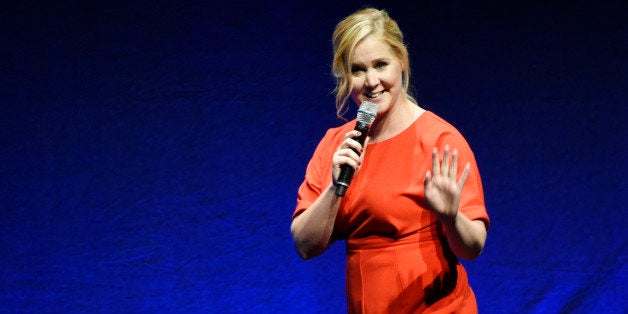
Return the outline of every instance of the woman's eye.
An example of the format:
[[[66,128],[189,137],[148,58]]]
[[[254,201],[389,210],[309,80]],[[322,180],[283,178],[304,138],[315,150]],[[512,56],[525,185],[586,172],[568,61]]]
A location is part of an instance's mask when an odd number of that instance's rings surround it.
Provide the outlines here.
[[[364,70],[364,69],[360,67],[356,66],[355,66],[351,68],[351,73],[355,75],[359,74],[365,71]]]
[[[383,62],[377,62],[375,66],[378,69],[382,69],[384,68],[389,64],[386,62],[381,61]]]

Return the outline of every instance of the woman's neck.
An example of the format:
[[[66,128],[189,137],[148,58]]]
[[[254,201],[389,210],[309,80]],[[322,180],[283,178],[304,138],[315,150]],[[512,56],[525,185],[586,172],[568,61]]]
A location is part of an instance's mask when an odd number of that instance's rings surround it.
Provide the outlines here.
[[[370,139],[370,143],[377,143],[391,138],[399,134],[409,127],[425,110],[421,108],[416,104],[405,98],[402,102],[394,106],[389,111],[377,116],[369,131]]]

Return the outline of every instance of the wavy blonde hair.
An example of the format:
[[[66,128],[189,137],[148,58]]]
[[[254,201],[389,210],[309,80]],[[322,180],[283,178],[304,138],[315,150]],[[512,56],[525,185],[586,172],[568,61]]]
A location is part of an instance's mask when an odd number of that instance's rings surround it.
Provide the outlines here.
[[[409,94],[409,87],[410,69],[408,51],[406,46],[403,41],[403,34],[395,21],[391,18],[385,10],[380,10],[372,8],[365,8],[350,15],[339,22],[336,27],[333,34],[333,56],[332,72],[336,80],[336,86],[334,92],[336,95],[336,108],[338,117],[342,117],[347,110],[347,102],[353,87],[352,80],[351,63],[355,48],[358,44],[367,37],[372,35],[377,36],[384,40],[389,46],[393,54],[401,63],[404,70],[402,78],[403,82],[403,88],[408,99],[416,104],[416,100]]]

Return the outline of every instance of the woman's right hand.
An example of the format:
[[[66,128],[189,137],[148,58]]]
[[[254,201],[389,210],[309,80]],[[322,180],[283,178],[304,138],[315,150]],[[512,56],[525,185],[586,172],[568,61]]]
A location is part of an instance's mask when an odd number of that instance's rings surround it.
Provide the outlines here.
[[[349,165],[355,170],[354,175],[360,170],[364,156],[364,152],[369,140],[368,136],[366,139],[364,145],[353,139],[361,136],[361,131],[353,130],[346,133],[345,138],[333,155],[332,160],[332,176],[333,182],[337,182],[340,174],[342,165]]]

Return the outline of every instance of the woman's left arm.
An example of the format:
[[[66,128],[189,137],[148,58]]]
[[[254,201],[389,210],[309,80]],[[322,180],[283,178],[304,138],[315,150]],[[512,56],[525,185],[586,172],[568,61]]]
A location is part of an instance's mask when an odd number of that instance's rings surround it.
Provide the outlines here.
[[[424,185],[425,195],[430,208],[437,216],[446,229],[448,241],[451,248],[456,255],[464,259],[470,260],[479,256],[483,250],[487,234],[487,228],[484,222],[480,220],[470,220],[464,214],[459,212],[460,199],[462,190],[470,170],[470,164],[467,163],[459,180],[456,182],[457,174],[458,153],[455,148],[450,156],[449,146],[446,146],[444,150],[442,164],[439,161],[437,148],[434,148],[432,154],[432,170],[427,172],[424,179]]]

